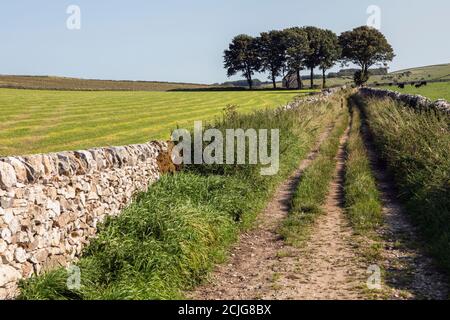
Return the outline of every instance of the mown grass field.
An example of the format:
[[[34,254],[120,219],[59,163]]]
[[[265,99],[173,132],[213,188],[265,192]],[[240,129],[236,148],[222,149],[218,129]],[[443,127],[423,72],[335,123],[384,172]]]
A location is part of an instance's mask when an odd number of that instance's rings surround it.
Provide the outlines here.
[[[182,92],[111,92],[53,91],[0,89],[0,156],[29,154],[81,149],[100,146],[140,143],[155,139],[169,139],[172,130],[178,126],[190,129],[195,120],[212,120],[222,114],[224,108],[229,104],[238,105],[238,112],[247,113],[257,109],[274,108],[286,104],[298,95],[307,94],[309,91],[272,91]]]
[[[136,81],[84,79],[64,77],[46,76],[28,76],[6,75],[0,75],[0,88],[33,89],[38,89],[43,90],[47,89],[56,90],[85,90],[89,91],[108,90],[142,91],[164,91],[182,89],[209,88],[209,86],[204,84],[182,83],[151,81]]]
[[[427,86],[423,86],[417,89],[415,86],[406,85],[404,89],[401,89],[396,86],[387,86],[383,88],[403,93],[412,94],[418,94],[426,97],[432,100],[443,99],[450,100],[450,82],[441,82],[439,83],[428,83]]]

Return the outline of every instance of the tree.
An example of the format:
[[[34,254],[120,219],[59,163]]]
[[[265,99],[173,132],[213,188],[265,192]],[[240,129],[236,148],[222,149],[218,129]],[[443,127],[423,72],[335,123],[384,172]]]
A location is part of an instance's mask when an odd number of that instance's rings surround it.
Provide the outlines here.
[[[363,71],[359,70],[355,72],[354,77],[354,81],[357,86],[361,86],[365,84],[369,79],[369,74],[362,74],[362,72]]]
[[[227,76],[230,77],[241,71],[243,75],[246,79],[251,90],[253,87],[252,77],[254,73],[260,71],[261,63],[258,52],[258,47],[255,38],[243,34],[235,37],[229,45],[229,49],[224,51],[224,66],[227,70]]]
[[[311,79],[310,78],[311,86],[311,90],[314,86],[314,69],[319,66],[321,62],[320,57],[320,51],[322,42],[321,38],[323,35],[323,30],[316,27],[307,26],[303,28],[307,35],[309,50],[305,60],[305,65],[310,69],[310,73]]]
[[[321,43],[319,53],[319,58],[320,62],[319,65],[322,71],[323,84],[323,88],[327,87],[326,86],[326,78],[325,74],[326,70],[331,69],[341,56],[341,50],[338,39],[337,35],[333,32],[329,30],[323,30],[322,32]]]
[[[276,78],[281,75],[285,62],[285,53],[286,49],[284,33],[280,31],[263,32],[257,40],[259,54],[261,61],[261,71],[270,73],[269,79],[272,79],[273,87],[276,88]]]
[[[384,35],[376,29],[367,26],[363,26],[341,34],[339,38],[339,42],[342,49],[342,59],[360,66],[361,70],[354,78],[358,77],[356,83],[359,85],[363,85],[369,80],[369,68],[378,63],[383,64],[386,66],[388,62],[392,61],[395,56],[392,46],[388,42]]]
[[[308,40],[306,32],[303,29],[296,27],[292,28],[286,29],[282,32],[285,34],[286,48],[286,64],[288,69],[295,73],[297,77],[298,89],[302,89],[303,86],[300,71],[304,69],[305,65],[305,58],[309,53],[309,49]]]

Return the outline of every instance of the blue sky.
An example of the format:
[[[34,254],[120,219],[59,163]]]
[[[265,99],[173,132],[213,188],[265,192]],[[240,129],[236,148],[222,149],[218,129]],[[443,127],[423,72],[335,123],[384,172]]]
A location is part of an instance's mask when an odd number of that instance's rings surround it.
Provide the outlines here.
[[[232,37],[240,33],[256,35],[263,31],[294,26],[313,25],[331,29],[338,33],[366,24],[368,16],[366,10],[369,5],[378,5],[381,9],[381,29],[395,49],[397,56],[391,66],[392,70],[431,64],[450,63],[450,46],[449,35],[450,1],[446,0],[325,0],[319,1],[287,0],[110,0],[16,0],[0,2],[0,74],[52,75],[108,79],[152,80],[207,83],[227,81],[226,73],[222,66],[222,54]],[[66,10],[69,5],[78,5],[81,9],[81,30],[67,30],[66,23],[68,16]]]

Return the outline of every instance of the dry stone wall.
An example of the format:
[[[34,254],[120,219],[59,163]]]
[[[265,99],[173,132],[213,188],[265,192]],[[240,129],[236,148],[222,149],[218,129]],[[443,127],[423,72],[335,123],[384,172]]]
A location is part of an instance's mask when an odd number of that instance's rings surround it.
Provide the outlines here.
[[[360,93],[365,96],[370,96],[380,98],[390,98],[394,100],[405,104],[411,107],[423,110],[434,110],[449,114],[450,116],[450,104],[448,101],[441,99],[434,102],[427,98],[422,96],[418,95],[403,94],[395,91],[380,89],[368,88],[361,88]]]
[[[159,179],[161,172],[173,169],[167,159],[169,152],[167,143],[150,142],[145,144],[117,147],[99,148],[83,151],[67,152],[19,157],[0,158],[0,299],[7,299],[16,296],[18,280],[60,266],[65,266],[79,256],[83,248],[96,233],[98,223],[103,221],[107,216],[115,216],[129,203],[136,192],[146,191],[150,184]]]

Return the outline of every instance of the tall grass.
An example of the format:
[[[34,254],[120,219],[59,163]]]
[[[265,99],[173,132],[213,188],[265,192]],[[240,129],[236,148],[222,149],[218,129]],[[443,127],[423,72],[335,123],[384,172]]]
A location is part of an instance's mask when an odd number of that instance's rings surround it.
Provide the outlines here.
[[[351,129],[347,146],[347,154],[345,178],[344,188],[346,212],[355,232],[362,234],[375,231],[378,226],[382,223],[382,208],[380,196],[371,168],[366,149],[362,138],[360,110],[353,101],[353,97],[349,99],[352,116],[352,122]]]
[[[22,283],[21,299],[170,299],[183,298],[183,292],[200,283],[215,264],[224,260],[229,246],[235,239],[240,230],[250,227],[254,218],[267,202],[277,184],[291,173],[307,153],[318,136],[341,111],[337,101],[303,106],[296,110],[277,113],[270,111],[259,111],[251,115],[232,114],[217,122],[215,126],[222,130],[226,128],[280,128],[280,156],[281,166],[278,175],[261,177],[259,173],[260,166],[207,166],[203,165],[185,167],[184,172],[171,176],[165,176],[146,192],[137,196],[135,201],[118,217],[110,219],[100,228],[98,235],[85,250],[83,256],[77,264],[80,268],[82,287],[78,290],[70,290],[66,287],[67,271],[61,269],[36,277]]]
[[[347,111],[337,119],[334,127],[329,137],[320,148],[318,156],[303,175],[293,198],[290,213],[280,229],[281,234],[287,243],[298,246],[302,245],[309,235],[310,227],[316,220],[319,215],[323,213],[323,206],[329,191],[329,187],[334,175],[337,161],[336,157],[340,144],[340,140],[348,125],[349,118]]]
[[[450,147],[450,117],[441,114],[427,113],[419,113],[407,107],[390,100],[378,100],[374,99],[364,100],[360,97],[359,101],[366,115],[377,146],[382,156],[386,161],[396,181],[403,202],[407,211],[420,228],[427,240],[427,244],[438,260],[450,271],[450,159],[449,155]]]

